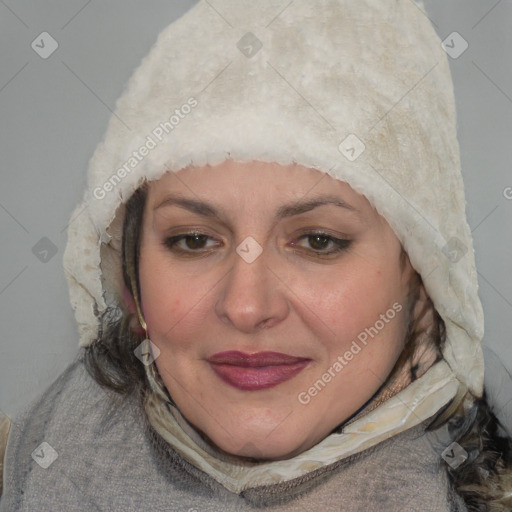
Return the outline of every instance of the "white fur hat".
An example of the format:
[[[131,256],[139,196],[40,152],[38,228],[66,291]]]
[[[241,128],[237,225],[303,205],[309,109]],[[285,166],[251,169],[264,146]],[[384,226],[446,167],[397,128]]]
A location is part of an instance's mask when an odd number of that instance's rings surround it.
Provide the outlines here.
[[[164,30],[130,80],[109,123],[106,135],[90,162],[87,189],[70,222],[64,264],[80,336],[80,346],[87,346],[97,337],[98,317],[106,307],[120,305],[123,285],[120,255],[124,203],[144,180],[157,180],[167,171],[222,162],[228,158],[243,162],[254,160],[301,164],[327,173],[350,184],[354,190],[365,195],[395,231],[445,323],[447,336],[443,360],[384,406],[396,409],[388,430],[402,429],[430,416],[467,387],[475,397],[481,395],[483,387],[483,360],[481,348],[483,313],[479,298],[472,239],[465,212],[465,201],[456,133],[456,116],[448,58],[420,3],[409,0],[256,0],[203,0]],[[400,400],[408,404],[407,413],[400,409]],[[367,416],[375,419],[382,406]]]

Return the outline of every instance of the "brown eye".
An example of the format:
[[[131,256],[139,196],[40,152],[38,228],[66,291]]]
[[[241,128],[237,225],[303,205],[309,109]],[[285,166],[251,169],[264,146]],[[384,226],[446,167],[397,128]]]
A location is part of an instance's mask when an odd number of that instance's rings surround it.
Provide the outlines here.
[[[189,253],[200,252],[207,248],[206,243],[208,239],[212,239],[207,235],[195,232],[193,233],[182,234],[164,239],[164,246],[173,251],[183,253]]]
[[[308,233],[300,237],[300,240],[307,239],[308,243],[312,250],[314,252],[320,255],[328,255],[338,253],[348,248],[351,244],[351,240],[337,238],[325,233]],[[332,250],[325,250],[329,248],[330,246]]]
[[[329,237],[320,235],[309,235],[308,237],[308,241],[313,249],[316,250],[321,250],[326,249],[326,247],[331,241]]]

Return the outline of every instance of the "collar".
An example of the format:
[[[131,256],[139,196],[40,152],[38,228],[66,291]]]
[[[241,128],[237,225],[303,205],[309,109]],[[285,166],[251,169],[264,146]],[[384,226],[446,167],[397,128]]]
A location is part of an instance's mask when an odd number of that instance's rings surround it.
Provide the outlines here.
[[[369,406],[313,447],[290,459],[275,461],[259,461],[232,456],[223,452],[206,442],[195,428],[185,418],[171,399],[165,388],[154,363],[145,367],[150,386],[149,392],[145,395],[143,405],[149,422],[159,435],[188,462],[209,475],[231,492],[238,493],[256,487],[286,482],[365,450],[389,438],[418,425],[431,417],[456,396],[460,384],[446,362],[442,359],[432,366],[420,377],[373,409]]]

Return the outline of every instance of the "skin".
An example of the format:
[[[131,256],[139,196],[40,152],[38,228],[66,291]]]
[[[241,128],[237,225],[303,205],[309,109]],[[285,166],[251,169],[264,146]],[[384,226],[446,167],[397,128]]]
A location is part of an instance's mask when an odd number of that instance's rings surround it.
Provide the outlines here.
[[[228,454],[270,460],[291,458],[315,445],[360,408],[374,395],[391,371],[403,348],[406,329],[407,294],[413,270],[407,258],[405,271],[399,264],[401,245],[394,232],[363,195],[356,193],[350,186],[322,172],[297,165],[282,166],[275,163],[238,163],[227,161],[214,167],[187,168],[150,183],[144,214],[139,269],[142,309],[150,337],[161,352],[155,363],[166,386],[182,413],[207,441]],[[206,358],[227,349],[248,352],[273,351],[311,359],[307,367],[290,379],[266,390],[250,391],[237,389],[219,379]],[[372,326],[396,302],[404,307],[306,404],[299,402],[298,393],[306,392],[350,347],[353,340],[366,328]],[[310,211],[276,220],[276,209],[293,201],[313,199],[325,195],[334,196],[352,206],[353,210],[330,204],[319,206]],[[196,213],[174,204],[159,206],[170,193],[209,203],[222,212],[222,220]],[[235,250],[248,235],[255,239],[263,251],[252,263],[246,262]],[[331,239],[304,236],[318,230],[336,238],[352,240],[347,249],[325,256],[337,246]],[[170,237],[197,231],[208,236],[202,239],[186,238],[169,247],[164,241]]]

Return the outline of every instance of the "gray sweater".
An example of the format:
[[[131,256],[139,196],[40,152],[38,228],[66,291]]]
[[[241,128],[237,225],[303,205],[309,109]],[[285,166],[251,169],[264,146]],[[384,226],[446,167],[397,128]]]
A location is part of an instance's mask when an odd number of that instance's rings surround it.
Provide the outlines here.
[[[450,487],[442,452],[451,443],[446,426],[432,432],[425,432],[426,423],[421,424],[362,452],[287,482],[249,489],[238,495],[229,492],[211,477],[182,458],[150,426],[138,400],[134,397],[121,397],[100,387],[85,370],[80,354],[46,391],[13,420],[8,440],[5,459],[4,492],[0,502],[0,512],[48,512],[65,511],[126,512],[145,511],[222,512],[264,509],[279,511],[320,511],[467,512],[465,505]]]

